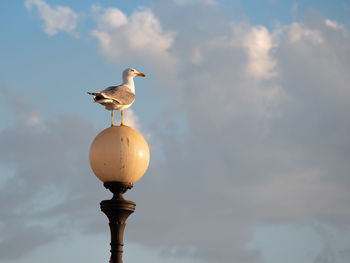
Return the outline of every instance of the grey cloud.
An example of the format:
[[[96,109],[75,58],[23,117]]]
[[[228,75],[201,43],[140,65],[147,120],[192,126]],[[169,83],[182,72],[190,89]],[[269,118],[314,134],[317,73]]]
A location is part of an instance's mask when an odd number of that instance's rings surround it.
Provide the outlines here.
[[[332,263],[337,262],[333,251],[329,246],[326,246],[322,251],[316,258],[314,261],[314,263]]]
[[[10,227],[11,231],[1,231],[4,241],[0,242],[0,255],[2,260],[9,259],[16,259],[35,249],[39,248],[42,245],[44,245],[54,240],[54,236],[53,233],[50,233],[50,229],[45,229],[39,226],[22,226],[23,223],[19,223],[17,224],[7,224],[6,227]]]
[[[262,255],[257,249],[250,249],[246,246],[252,241],[255,227],[267,224],[296,224],[311,225],[316,222],[334,227],[349,227],[350,215],[348,211],[349,195],[348,159],[350,151],[348,136],[350,131],[349,112],[349,51],[350,40],[342,31],[331,29],[324,24],[324,17],[311,13],[304,22],[286,26],[281,39],[269,48],[266,56],[276,61],[275,74],[264,77],[252,77],[246,70],[252,58],[247,52],[246,38],[251,29],[260,29],[247,23],[227,23],[225,16],[215,7],[172,7],[171,12],[159,12],[167,6],[162,5],[154,8],[154,15],[160,20],[163,30],[178,31],[164,64],[168,63],[169,57],[176,58],[177,63],[166,65],[150,60],[148,66],[156,78],[155,82],[164,100],[174,102],[187,121],[185,131],[178,131],[177,113],[160,112],[152,126],[143,128],[152,134],[150,143],[159,146],[163,159],[153,159],[147,175],[125,196],[137,203],[137,211],[128,221],[127,238],[145,246],[162,248],[162,256],[191,257],[206,262],[263,262]],[[41,129],[20,130],[18,123],[0,133],[0,159],[2,164],[11,165],[15,174],[3,184],[0,194],[3,209],[0,219],[14,229],[17,223],[10,220],[19,215],[30,220],[41,218],[39,227],[56,226],[59,236],[69,229],[79,227],[71,222],[79,221],[87,234],[107,228],[98,211],[96,200],[101,200],[107,197],[102,187],[96,187],[96,179],[92,177],[87,162],[88,146],[97,132],[85,121],[70,116],[55,116],[52,121],[43,120]],[[48,190],[54,202],[37,204]],[[326,263],[332,256],[326,249],[318,258]],[[44,230],[40,240],[50,240],[53,236],[46,236]],[[181,21],[174,20],[181,12]],[[30,225],[25,226],[26,231],[31,231]],[[6,234],[4,240],[11,240]]]
[[[339,253],[342,258],[342,259],[347,260],[350,258],[350,248],[342,250],[340,250]]]
[[[88,166],[88,151],[90,143],[94,137],[95,131],[87,122],[73,115],[54,116],[49,120],[42,120],[36,125],[27,125],[21,119],[26,119],[25,112],[29,115],[33,112],[29,103],[23,97],[18,105],[20,109],[29,109],[22,112],[23,116],[12,125],[0,131],[0,165],[14,171],[2,181],[0,188],[0,204],[1,208],[0,215],[0,244],[1,250],[0,259],[10,258],[15,259],[40,246],[59,238],[73,227],[78,228],[88,225],[90,220],[94,220],[99,212],[90,205],[94,203],[98,206],[98,202],[103,196],[96,186],[97,181],[92,174]],[[15,94],[14,98],[22,98]]]
[[[133,194],[137,197],[138,211],[137,225],[130,226],[129,235],[143,244],[168,247],[170,256],[173,247],[185,247],[190,248],[186,255],[211,262],[262,262],[258,251],[245,249],[252,239],[254,228],[259,225],[270,224],[305,224],[310,226],[315,222],[333,227],[349,227],[350,217],[347,207],[350,200],[349,189],[349,149],[348,136],[350,128],[349,115],[349,91],[347,87],[349,80],[349,39],[344,32],[332,30],[325,25],[323,17],[316,13],[310,13],[303,22],[286,26],[279,41],[271,49],[268,55],[277,61],[276,75],[266,79],[253,78],[244,72],[249,59],[242,41],[252,24],[234,24],[210,31],[214,26],[208,28],[208,39],[202,39],[201,22],[206,23],[206,17],[188,9],[183,11],[181,22],[196,21],[185,25],[184,36],[179,29],[171,51],[179,61],[175,83],[169,80],[169,75],[160,80],[159,89],[165,89],[182,109],[188,122],[187,132],[177,134],[165,129],[161,142],[165,158],[163,163],[153,163],[148,176]],[[203,54],[199,63],[194,63],[188,58],[196,48]],[[167,18],[160,15],[162,24],[171,24]],[[157,65],[150,64],[154,69],[157,73]],[[171,9],[174,14],[180,11]],[[218,16],[218,23],[223,20]],[[328,259],[326,254],[321,258]]]

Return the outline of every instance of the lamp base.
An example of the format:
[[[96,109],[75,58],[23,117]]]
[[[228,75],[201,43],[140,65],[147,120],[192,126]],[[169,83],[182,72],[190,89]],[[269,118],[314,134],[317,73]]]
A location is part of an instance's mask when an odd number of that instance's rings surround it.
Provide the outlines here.
[[[103,213],[105,213],[109,220],[109,223],[111,235],[111,254],[110,263],[122,263],[123,244],[123,239],[124,231],[126,224],[126,220],[130,214],[134,212],[136,204],[131,201],[123,199],[123,194],[129,189],[131,189],[133,185],[131,183],[117,182],[107,182],[103,185],[113,193],[113,198],[110,200],[105,200],[100,203],[100,206]]]

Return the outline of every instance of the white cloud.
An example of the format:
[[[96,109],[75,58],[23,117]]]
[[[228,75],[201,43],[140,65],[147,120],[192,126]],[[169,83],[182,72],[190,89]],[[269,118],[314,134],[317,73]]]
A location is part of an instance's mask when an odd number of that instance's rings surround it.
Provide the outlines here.
[[[100,29],[111,29],[120,27],[127,24],[128,20],[126,16],[123,12],[116,8],[109,8],[103,11],[101,7],[96,5],[96,6],[91,7],[94,13]],[[102,14],[99,12],[103,12]]]
[[[40,17],[44,20],[43,31],[49,35],[54,35],[60,32],[60,31],[64,31],[75,36],[78,36],[75,30],[77,26],[78,20],[79,15],[70,8],[66,6],[58,6],[52,7],[42,0],[26,0],[25,5],[28,10],[32,10],[32,6],[36,6]]]
[[[171,47],[174,39],[173,34],[164,32],[159,22],[153,13],[149,9],[134,12],[128,18],[121,10],[114,8],[103,9],[99,7],[94,7],[93,10],[96,20],[98,24],[98,28],[92,31],[92,35],[96,37],[99,40],[100,48],[103,54],[113,60],[120,58],[124,58],[137,57],[152,61],[165,62],[169,62],[170,58],[168,51]]]
[[[289,29],[287,37],[293,42],[297,42],[301,40],[309,41],[314,44],[317,45],[323,43],[324,39],[321,32],[317,29],[311,29],[306,27],[302,24],[298,23],[292,23]]]
[[[135,129],[136,130],[141,131],[141,126],[139,121],[139,117],[136,115],[132,109],[127,109],[125,112],[125,124]]]
[[[186,80],[191,89],[202,86],[202,88],[198,88],[199,98],[191,98],[205,103],[205,98],[202,97],[204,87],[210,86],[210,91],[212,94],[213,105],[219,105],[223,112],[221,112],[221,118],[226,116],[223,120],[228,121],[232,114],[237,115],[273,116],[279,114],[277,106],[284,100],[285,94],[278,81],[278,74],[276,68],[276,59],[273,54],[273,50],[278,43],[273,43],[272,36],[275,33],[270,33],[265,27],[259,26],[253,26],[243,23],[238,24],[232,24],[227,28],[228,32],[221,33],[215,38],[209,39],[205,42],[201,41],[199,48],[194,49],[201,54],[199,65],[197,62],[197,67],[206,68],[205,75],[200,71]],[[216,96],[218,91],[226,93],[226,96]],[[187,71],[190,72],[194,65],[188,65]],[[268,81],[271,81],[269,85],[264,84]]]
[[[190,4],[194,5],[195,4],[201,4],[205,5],[214,6],[217,4],[216,0],[173,0],[173,2],[177,5],[181,6]]]
[[[209,42],[212,47],[230,47],[234,49],[238,49],[242,48],[248,59],[246,62],[246,71],[250,76],[260,78],[268,79],[276,75],[275,68],[276,62],[272,55],[272,49],[278,43],[273,43],[273,36],[264,26],[252,26],[242,23],[240,24],[231,24],[231,34],[224,36],[217,37]]]
[[[344,26],[338,23],[336,22],[338,21],[334,21],[329,19],[325,19],[324,21],[327,26],[334,29],[338,29],[336,30],[340,29],[344,30]]]
[[[276,63],[272,56],[270,55],[272,47],[273,47],[272,38],[269,31],[265,27],[261,26],[256,26],[258,27],[253,27],[249,33],[246,37],[244,43],[247,50],[250,61],[248,65],[248,71],[252,76],[266,78],[270,78],[276,75],[275,69]]]

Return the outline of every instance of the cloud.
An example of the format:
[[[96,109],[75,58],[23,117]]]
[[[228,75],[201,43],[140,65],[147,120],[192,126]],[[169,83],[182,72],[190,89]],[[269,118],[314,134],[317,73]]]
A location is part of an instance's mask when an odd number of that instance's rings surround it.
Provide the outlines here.
[[[163,160],[152,160],[148,177],[139,184],[134,194],[138,207],[138,222],[129,228],[128,235],[131,239],[147,246],[163,247],[163,255],[192,257],[207,262],[262,262],[262,257],[258,250],[246,248],[253,238],[254,229],[260,225],[291,224],[311,225],[315,222],[336,228],[350,226],[350,214],[346,206],[350,201],[348,172],[350,168],[346,157],[350,152],[348,137],[350,125],[348,121],[349,77],[350,58],[347,51],[350,41],[345,32],[329,26],[320,14],[310,13],[303,21],[271,29],[259,25],[227,22],[216,6],[164,5],[158,7],[152,17],[157,17],[158,28],[171,28],[175,33],[168,45],[155,46],[154,55],[160,57],[169,57],[176,61],[171,72],[165,75],[156,73],[157,89],[163,91],[164,100],[170,100],[184,113],[186,121],[186,132],[178,132],[175,118],[159,116],[165,126],[152,137],[152,142],[162,148]],[[115,32],[103,31],[109,38],[109,48],[102,49],[106,58],[117,61],[121,50],[126,50],[125,46],[117,46],[116,38],[123,43],[121,27]],[[145,61],[151,72],[156,72],[159,62],[135,50],[131,57]],[[176,27],[170,20],[181,15],[182,19]],[[326,260],[330,253],[326,251],[318,257]],[[162,217],[157,211],[162,206]]]
[[[334,253],[330,247],[331,246],[326,246],[322,251],[316,258],[314,261],[314,263],[328,263],[337,262]]]
[[[0,249],[1,254],[0,259],[4,260],[9,259],[16,259],[35,249],[52,241],[55,237],[50,233],[48,229],[43,229],[42,227],[34,226],[23,226],[18,222],[15,223],[11,222],[7,222],[7,229],[5,228],[1,231],[3,240],[0,243],[1,244]],[[19,253],[12,250],[15,247],[22,249]],[[16,229],[16,231],[8,231],[8,228]]]
[[[127,24],[128,22],[127,16],[120,10],[116,8],[109,8],[104,11],[105,12],[101,14],[101,7],[97,6],[93,6],[92,9],[95,14],[96,19],[100,28],[104,28],[109,29],[118,28]]]
[[[14,119],[19,122],[25,127],[29,127],[32,128],[40,126],[41,122],[41,118],[40,109],[37,107],[28,103],[26,98],[33,98],[38,95],[37,92],[33,91],[33,90],[25,92],[24,90],[23,95],[25,96],[19,96],[14,92],[8,89],[0,88],[0,92],[3,96],[3,98],[12,98],[9,100],[3,99],[3,104],[8,106],[11,110]]]
[[[118,9],[93,7],[97,25],[92,33],[99,41],[101,53],[110,61],[131,60],[143,61],[154,75],[156,88],[162,100],[171,102],[185,117],[178,123],[178,111],[168,115],[161,107],[154,120],[156,124],[143,128],[152,134],[150,143],[157,146],[162,153],[162,158],[152,157],[150,169],[142,180],[125,196],[137,202],[137,216],[128,222],[128,239],[144,246],[161,248],[163,256],[192,258],[205,262],[263,262],[261,251],[248,247],[258,226],[285,224],[311,226],[317,223],[332,229],[347,229],[350,224],[349,164],[350,146],[348,138],[350,132],[349,111],[350,56],[349,49],[350,41],[345,31],[328,25],[322,15],[309,14],[303,21],[272,29],[257,25],[229,22],[216,6],[184,6],[166,2],[158,5],[153,10],[141,9],[128,16]],[[19,122],[0,133],[0,155],[1,165],[11,166],[13,173],[4,183],[0,192],[3,210],[1,216],[2,224],[12,229],[23,227],[26,233],[37,232],[41,238],[33,245],[37,247],[57,236],[65,235],[63,229],[79,229],[88,233],[100,232],[106,228],[105,222],[95,216],[97,208],[90,205],[103,198],[94,178],[85,176],[90,173],[87,163],[88,146],[97,132],[85,121],[73,116],[56,116],[51,120],[40,119],[41,129],[28,128],[24,132]],[[324,249],[314,260],[329,262],[338,256],[337,247],[328,247],[325,242]],[[2,228],[3,244],[20,242]],[[164,75],[157,72],[161,66],[173,69]],[[5,258],[21,256],[9,251]],[[137,119],[133,114],[127,118],[137,123]],[[33,249],[24,244],[21,251]],[[59,232],[50,234],[52,226]],[[181,21],[172,22],[181,15]],[[34,231],[31,222],[36,222]],[[18,198],[23,201],[18,206]]]
[[[203,4],[204,5],[215,6],[217,4],[216,0],[173,0],[173,1],[175,4],[180,6],[192,4],[193,5]]]
[[[11,97],[11,101],[5,100],[2,106],[8,108],[13,117],[13,123],[0,130],[0,168],[2,172],[6,171],[6,176],[2,176],[0,182],[0,239],[0,260],[16,260],[41,247],[64,237],[73,230],[82,232],[86,234],[93,234],[101,232],[107,232],[108,227],[105,221],[101,219],[98,202],[109,197],[101,182],[93,174],[89,166],[89,147],[98,132],[88,122],[73,114],[57,115],[51,115],[49,119],[42,117],[42,110],[32,103],[32,101],[40,100],[40,94],[34,90],[19,93],[2,88],[0,91],[5,99]],[[126,124],[138,130],[142,129],[137,115],[129,108],[126,112]]]
[[[72,35],[77,36],[76,29],[78,21],[78,14],[76,13],[70,8],[66,6],[58,6],[52,7],[42,0],[26,0],[25,5],[28,10],[32,10],[32,6],[36,6],[39,14],[40,18],[44,20],[43,30],[46,34],[50,35],[54,35],[60,32],[60,31],[64,31]]]
[[[168,84],[157,88],[166,92],[177,107],[182,109],[188,122],[186,132],[174,132],[173,128],[165,129],[153,140],[163,147],[164,160],[153,160],[148,176],[138,186],[134,193],[138,207],[138,222],[130,227],[128,234],[131,238],[149,246],[164,246],[164,254],[173,256],[186,255],[202,261],[215,262],[262,262],[261,254],[256,250],[247,248],[247,244],[252,241],[254,230],[258,225],[297,224],[310,226],[316,222],[333,228],[349,227],[350,215],[346,206],[350,201],[348,172],[350,168],[346,157],[350,152],[348,137],[350,126],[348,121],[349,77],[347,73],[350,66],[348,48],[350,41],[344,32],[332,30],[324,23],[324,18],[310,14],[305,21],[270,30],[264,27],[242,23],[228,23],[215,31],[207,28],[208,36],[202,36],[201,22],[205,23],[208,18],[197,13],[190,18],[198,23],[188,23],[186,28],[177,28],[171,53],[178,61],[173,78],[175,82],[167,81],[168,75],[159,82]],[[160,21],[164,25],[180,11],[171,7],[172,15],[164,14]],[[182,18],[185,22],[193,12],[185,11]],[[166,123],[176,122],[167,118]],[[156,212],[162,207],[161,216]],[[327,251],[320,258],[328,257]],[[221,20],[218,16],[217,23],[221,25]]]
[[[249,74],[253,76],[266,78],[270,78],[275,74],[274,70],[276,63],[270,54],[272,47],[272,38],[269,32],[264,26],[258,26],[251,29],[250,33],[246,36],[245,43],[244,42],[250,61],[248,67]]]
[[[96,132],[87,122],[74,115],[51,116],[49,120],[40,118],[40,125],[35,118],[29,117],[29,123],[23,122],[29,116],[36,116],[31,113],[36,112],[40,115],[40,110],[30,104],[27,94],[11,92],[12,96],[10,112],[15,116],[14,123],[0,131],[0,168],[7,170],[8,176],[2,178],[0,186],[0,204],[2,208],[0,212],[0,259],[17,259],[29,252],[57,239],[65,235],[72,226],[76,229],[80,229],[79,224],[88,225],[90,220],[94,216],[96,209],[89,211],[89,206],[97,200],[101,200],[101,195],[93,189],[98,183],[89,169],[88,162],[88,156],[89,146]],[[84,220],[78,224],[73,220],[80,217]],[[83,217],[90,218],[87,222]]]
[[[116,8],[110,8],[104,9],[95,5],[92,9],[94,13],[98,26],[98,28],[92,31],[92,35],[98,39],[101,52],[112,60],[134,57],[138,57],[147,60],[160,62],[164,60],[170,60],[168,51],[172,44],[174,38],[172,33],[163,32],[163,30],[159,22],[151,10],[147,9],[136,11],[128,17],[121,11]]]
[[[139,131],[141,131],[141,126],[139,121],[139,117],[136,115],[132,109],[127,109],[129,110],[125,111],[125,124]]]
[[[345,263],[346,261],[347,260],[348,260],[350,256],[350,248],[347,249],[341,250],[340,249],[339,253],[341,257],[344,261]]]
[[[334,21],[329,19],[325,19],[324,21],[327,26],[334,29],[340,29],[344,30],[344,26],[338,23],[336,22],[338,21]]]
[[[315,30],[305,27],[305,25],[298,23],[292,23],[292,24],[289,29],[288,34],[289,40],[293,42],[298,42],[302,40],[310,41],[313,44],[318,45],[316,44],[321,44],[324,40],[323,35],[322,37],[322,32],[316,29]]]
[[[241,24],[232,24],[232,32],[223,37],[218,37],[210,41],[211,47],[221,47],[233,50],[243,49],[241,51],[245,53],[246,57],[246,61],[244,61],[247,73],[249,77],[263,78],[267,79],[272,77],[276,74],[274,69],[276,64],[275,59],[270,55],[274,44],[270,33],[264,26],[251,26],[243,23]]]

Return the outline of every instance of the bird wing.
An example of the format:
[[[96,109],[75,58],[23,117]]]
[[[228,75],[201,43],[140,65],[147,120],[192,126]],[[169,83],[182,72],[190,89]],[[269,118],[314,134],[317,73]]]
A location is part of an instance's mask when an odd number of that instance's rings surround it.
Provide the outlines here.
[[[113,86],[109,87],[99,93],[105,98],[109,98],[114,100],[120,104],[122,105],[126,105],[130,104],[134,101],[135,97],[135,94],[131,92],[131,91],[127,86],[121,85],[119,86]]]

